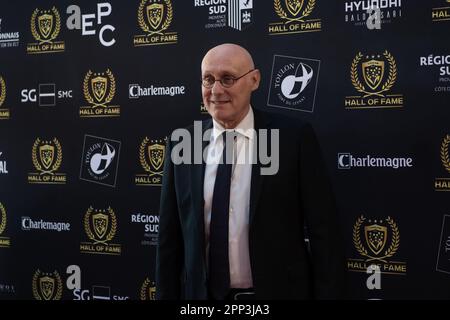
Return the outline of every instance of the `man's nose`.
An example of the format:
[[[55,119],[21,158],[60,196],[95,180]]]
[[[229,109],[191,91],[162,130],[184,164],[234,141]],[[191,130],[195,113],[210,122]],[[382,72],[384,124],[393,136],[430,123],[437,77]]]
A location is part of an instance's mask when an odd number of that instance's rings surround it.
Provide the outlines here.
[[[222,93],[224,92],[224,88],[221,83],[220,81],[215,81],[212,87],[211,88],[211,92],[214,94]]]

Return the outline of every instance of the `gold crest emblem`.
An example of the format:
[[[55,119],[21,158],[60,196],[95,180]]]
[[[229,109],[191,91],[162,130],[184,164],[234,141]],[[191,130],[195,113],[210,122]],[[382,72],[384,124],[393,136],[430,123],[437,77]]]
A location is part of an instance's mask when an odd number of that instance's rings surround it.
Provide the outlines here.
[[[305,18],[311,14],[315,6],[316,0],[284,0],[284,6],[287,10],[287,13],[281,4],[281,0],[274,0],[274,7],[275,11],[280,18],[287,20],[285,23],[286,24],[296,21],[299,22],[305,22],[304,17]],[[302,9],[304,5],[304,1],[307,1],[307,5],[302,12]]]
[[[114,238],[117,228],[117,221],[116,216],[112,208],[108,207],[108,209],[104,210],[95,210],[90,206],[85,215],[84,220],[84,225],[85,231],[89,239],[93,240],[94,244],[101,243],[106,244],[106,241],[110,241]]]
[[[165,146],[159,142],[154,143],[153,141],[149,144],[150,140],[146,136],[140,145],[140,151],[139,155],[141,164],[145,171],[149,172],[151,174],[162,174],[162,166],[164,161],[165,155]],[[144,151],[147,150],[147,152]]]
[[[60,31],[61,24],[60,17],[58,10],[54,7],[50,10],[39,10],[37,7],[34,11],[31,18],[31,31],[34,38],[41,43],[49,43],[55,39],[58,35]]]
[[[366,83],[372,90],[376,90],[381,83],[382,80],[384,76],[385,65],[384,61],[376,60],[369,60],[371,61],[363,62],[362,65],[362,71],[364,79]]]
[[[379,60],[373,59],[362,62],[363,56],[360,51],[353,60],[351,67],[351,81],[356,90],[364,94],[364,98],[374,95],[376,96],[385,97],[383,93],[390,90],[396,81],[397,75],[397,66],[394,58],[386,49],[383,55],[386,60]],[[359,65],[361,65],[361,69],[365,85],[360,81],[358,69]],[[383,82],[385,75],[385,62],[387,62],[389,66],[389,71],[387,75],[387,79]]]
[[[450,135],[447,134],[444,138],[441,146],[440,153],[442,164],[449,174],[450,172],[450,164],[449,149],[450,139]]]
[[[87,102],[93,105],[92,108],[98,107],[100,106],[106,108],[106,104],[110,103],[114,97],[116,89],[116,85],[114,76],[108,68],[106,71],[106,77],[104,73],[98,74],[94,74],[90,69],[87,73],[84,79],[83,86],[83,91],[85,98]]]
[[[43,273],[38,269],[35,273],[33,277],[32,283],[32,287],[33,295],[36,300],[60,300],[62,296],[62,281],[57,270],[52,273]]]
[[[5,100],[6,96],[6,87],[5,80],[0,75],[0,107],[1,107]]]
[[[47,174],[54,175],[54,171],[58,170],[62,162],[62,148],[60,142],[55,138],[50,141],[41,141],[40,138],[37,138],[34,143],[32,149],[32,158],[33,164],[38,171],[40,171],[40,175]]]
[[[366,218],[364,216],[360,216],[357,220],[353,228],[353,242],[359,254],[367,258],[365,262],[376,260],[386,263],[385,259],[393,256],[399,248],[400,240],[399,230],[396,224],[390,216],[384,221],[388,224],[383,226],[383,220],[371,224],[367,224],[371,221],[366,222]],[[364,224],[365,246],[361,240],[361,229]],[[390,246],[386,249],[387,239],[390,238]],[[389,233],[388,226],[391,231]],[[366,249],[370,249],[370,252]]]
[[[0,218],[1,216],[0,225],[0,235],[5,231],[7,222],[6,210],[2,203],[0,203]]]
[[[155,282],[149,280],[151,279],[147,278],[146,278],[142,286],[141,285],[140,295],[140,299],[143,300],[156,300],[156,287]]]
[[[162,31],[166,30],[170,26],[173,16],[173,12],[172,5],[170,0],[142,0],[138,9],[138,23],[142,30],[150,35],[157,34],[163,34]],[[144,13],[146,18],[145,20]]]

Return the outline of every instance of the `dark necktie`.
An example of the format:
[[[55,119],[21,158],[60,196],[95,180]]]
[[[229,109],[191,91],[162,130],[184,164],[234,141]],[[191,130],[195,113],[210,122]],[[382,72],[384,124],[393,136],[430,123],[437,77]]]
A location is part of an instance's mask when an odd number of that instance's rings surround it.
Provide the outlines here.
[[[226,141],[225,132],[221,135],[224,142],[224,147],[221,161],[218,166],[214,187],[211,211],[210,233],[209,244],[209,287],[212,297],[217,300],[223,300],[229,291],[230,283],[228,245],[229,219],[230,192],[232,169],[232,162],[230,158],[227,162],[227,146]],[[228,156],[232,157],[232,152],[228,152]]]

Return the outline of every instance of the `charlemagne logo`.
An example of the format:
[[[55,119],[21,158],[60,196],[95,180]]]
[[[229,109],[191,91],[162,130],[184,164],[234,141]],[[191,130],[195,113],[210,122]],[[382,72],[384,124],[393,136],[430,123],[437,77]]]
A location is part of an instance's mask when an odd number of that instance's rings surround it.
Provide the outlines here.
[[[115,117],[120,116],[120,105],[108,105],[114,98],[116,90],[116,81],[114,76],[110,69],[107,69],[106,72],[100,73],[95,73],[89,70],[85,76],[83,83],[83,91],[85,99],[91,106],[81,106],[79,112],[80,117]]]
[[[90,241],[80,243],[80,252],[83,253],[96,254],[119,255],[121,254],[121,245],[110,243],[114,238],[117,231],[117,219],[114,211],[110,206],[106,209],[95,209],[91,206],[84,215],[83,224],[85,232]]]
[[[436,270],[442,272],[450,274],[450,215],[444,215],[443,220],[440,240],[438,254]]]
[[[6,84],[4,78],[0,76],[0,120],[7,119],[11,118],[10,117],[10,111],[9,109],[4,107],[3,105],[5,101],[6,97]]]
[[[440,1],[442,5],[438,7],[432,8],[431,15],[432,21],[435,22],[449,22],[450,20],[450,1],[448,0],[442,0]]]
[[[443,140],[440,147],[440,158],[442,165],[443,171],[445,171],[449,176],[450,174],[450,158],[449,154],[450,136],[448,133],[443,139]],[[435,187],[435,191],[450,191],[450,177],[439,177],[441,178],[436,178],[435,181],[434,185]]]
[[[162,180],[163,170],[163,166],[165,155],[165,140],[151,140],[146,136],[141,143],[139,150],[139,161],[142,168],[146,173],[140,174],[136,174],[135,179],[135,184],[139,186],[161,186]]]
[[[85,135],[82,160],[80,174],[80,179],[83,180],[108,186],[115,187],[118,167],[119,163],[120,150],[121,142],[115,140],[88,135]]]
[[[348,259],[347,266],[349,271],[358,272],[366,272],[368,266],[372,264],[378,265],[382,273],[391,274],[402,275],[406,274],[406,263],[397,261],[390,260],[396,255],[400,245],[400,233],[399,228],[393,218],[388,216],[386,219],[369,219],[361,215],[354,224],[352,233],[353,243],[357,252],[361,258],[355,259]]]
[[[9,237],[5,237],[3,236],[6,228],[7,222],[7,216],[6,209],[2,203],[0,203],[0,247],[9,248],[10,246],[10,239]]]
[[[54,138],[51,140],[41,140],[41,138],[37,138],[32,147],[32,163],[37,172],[32,172],[28,174],[28,183],[37,184],[66,184],[66,174],[64,173],[57,172],[62,164],[62,158],[63,156],[62,147],[58,139]]]
[[[152,281],[148,278],[146,278],[141,287],[140,292],[140,300],[156,300],[156,285],[154,281]]]
[[[398,74],[396,62],[392,54],[385,50],[383,54],[379,54],[363,55],[360,51],[352,61],[350,72],[350,78],[352,84],[359,95],[350,96],[346,96],[344,103],[346,109],[400,108],[404,106],[404,99],[402,94],[398,94],[390,93],[397,79]]]
[[[36,8],[33,12],[31,18],[31,31],[33,38],[39,43],[28,43],[27,48],[27,54],[33,54],[48,53],[63,52],[65,49],[65,45],[64,41],[55,41],[61,29],[61,21],[59,11],[53,6],[50,10],[43,10]]]
[[[214,1],[206,0],[194,0],[194,7],[208,7],[208,21],[205,25],[205,29],[209,29],[222,28],[227,26],[240,31],[245,29],[252,24],[253,18],[253,0],[212,0]]]
[[[63,287],[62,280],[59,274],[56,270],[51,273],[45,273],[38,269],[34,274],[32,280],[32,290],[34,299],[39,300],[61,300],[62,296]]]
[[[275,54],[273,62],[271,82],[268,97],[268,106],[283,108],[294,110],[312,112],[314,109],[318,78],[320,69],[320,60],[302,58],[276,55]]]
[[[316,18],[312,15],[316,4],[316,0],[274,0],[274,10],[276,14],[281,21],[270,23],[268,29],[269,35],[274,35],[291,34],[321,31],[322,27],[321,19]]]
[[[135,35],[133,41],[134,47],[142,46],[157,45],[172,44],[176,44],[178,40],[178,36],[177,32],[167,32],[173,20],[173,9],[171,0],[141,0],[138,10],[138,14],[137,14],[139,26],[145,34],[143,35]]]

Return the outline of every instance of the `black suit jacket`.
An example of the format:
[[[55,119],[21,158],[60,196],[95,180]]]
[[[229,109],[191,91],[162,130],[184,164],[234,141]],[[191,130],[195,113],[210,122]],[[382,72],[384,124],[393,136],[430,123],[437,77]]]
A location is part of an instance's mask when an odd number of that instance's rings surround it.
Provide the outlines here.
[[[313,129],[310,125],[284,116],[272,114],[254,109],[255,129],[280,129],[279,173],[269,176],[260,175],[260,163],[253,165],[251,178],[249,243],[251,267],[254,287],[257,299],[332,299],[341,297],[344,278],[344,261],[334,199],[321,154]],[[175,165],[169,157],[174,143],[169,141],[166,156],[160,206],[159,237],[156,268],[156,295],[158,299],[208,299],[205,247],[203,196],[204,164],[183,164]],[[203,130],[213,127],[210,119],[203,122]],[[310,251],[305,243],[305,230],[309,239]],[[188,128],[192,134],[194,128]]]

